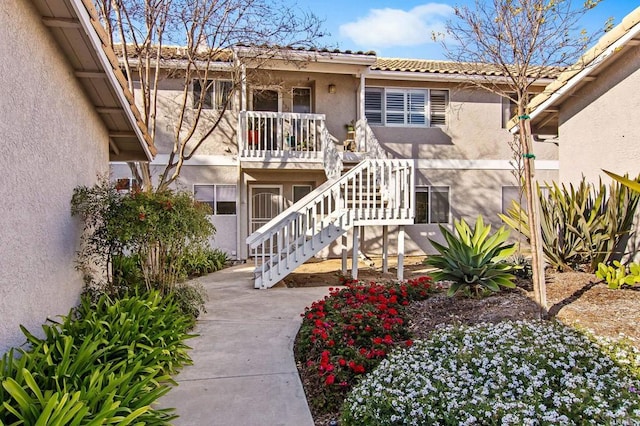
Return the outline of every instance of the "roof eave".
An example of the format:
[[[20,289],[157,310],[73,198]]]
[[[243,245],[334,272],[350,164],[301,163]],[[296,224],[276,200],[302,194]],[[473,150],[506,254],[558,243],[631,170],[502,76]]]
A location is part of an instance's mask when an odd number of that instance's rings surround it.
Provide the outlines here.
[[[538,117],[548,109],[560,102],[587,77],[592,74],[618,55],[614,54],[631,40],[640,35],[640,21],[634,25],[617,40],[609,46],[594,58],[579,72],[575,73],[575,66],[561,74],[555,81],[562,81],[562,74],[568,75],[573,72],[575,74],[566,80],[562,86],[549,93],[542,92],[530,101],[530,105],[535,105],[534,109],[529,112],[529,119],[532,121]],[[507,127],[511,133],[516,134],[519,130],[519,120],[515,117],[510,120]],[[585,56],[594,53],[589,50],[578,62],[584,60]]]
[[[127,119],[143,151],[144,157],[140,158],[134,153],[128,153],[129,158],[141,161],[151,161],[157,152],[149,136],[144,134],[134,113],[121,85],[117,78],[105,51],[101,40],[91,22],[91,17],[87,9],[83,0],[68,0],[79,19],[78,19],[93,48],[100,62],[100,64],[107,78],[115,93]]]

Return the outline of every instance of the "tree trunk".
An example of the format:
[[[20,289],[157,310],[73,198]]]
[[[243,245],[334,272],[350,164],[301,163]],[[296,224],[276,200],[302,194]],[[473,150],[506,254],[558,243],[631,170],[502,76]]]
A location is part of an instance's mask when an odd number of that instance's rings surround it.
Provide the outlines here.
[[[530,124],[527,119],[523,119],[521,113],[520,118],[520,142],[523,148],[524,156],[524,178],[525,192],[527,203],[527,212],[530,231],[530,242],[532,258],[533,286],[535,302],[539,305],[541,318],[545,315],[547,310],[546,289],[544,266],[543,260],[541,235],[537,197],[537,193],[534,187],[533,172],[533,164],[534,158],[531,147],[530,138]]]

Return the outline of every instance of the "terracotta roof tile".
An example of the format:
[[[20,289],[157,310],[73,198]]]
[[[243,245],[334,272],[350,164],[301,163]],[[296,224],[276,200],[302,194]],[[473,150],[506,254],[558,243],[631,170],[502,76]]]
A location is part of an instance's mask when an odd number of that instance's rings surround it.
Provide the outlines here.
[[[376,62],[372,67],[371,70],[424,73],[445,74],[468,75],[501,76],[505,75],[502,69],[497,66],[490,64],[479,64],[437,60],[415,59],[389,58],[378,58]],[[561,69],[550,67],[531,67],[530,76],[536,76],[542,78],[555,78]]]

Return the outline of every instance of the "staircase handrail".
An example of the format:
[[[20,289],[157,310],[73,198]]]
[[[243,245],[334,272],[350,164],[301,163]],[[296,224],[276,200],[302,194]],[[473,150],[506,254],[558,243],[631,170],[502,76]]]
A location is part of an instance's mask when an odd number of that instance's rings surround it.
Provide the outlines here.
[[[358,152],[366,152],[366,158],[373,159],[387,159],[389,154],[383,149],[373,131],[369,125],[366,118],[362,118],[356,122],[356,145]]]
[[[255,248],[261,242],[264,235],[268,235],[270,231],[280,228],[288,223],[297,216],[305,213],[314,207],[316,200],[328,190],[335,186],[336,187],[347,181],[361,170],[370,164],[370,160],[365,160],[338,178],[333,180],[329,180],[325,182],[281,213],[247,237],[246,242],[251,248]],[[327,215],[333,214],[337,210],[331,210]]]
[[[329,180],[332,180],[338,178],[342,172],[343,168],[343,161],[339,151],[338,152],[337,145],[339,144],[339,140],[332,135],[331,136],[323,121],[320,125],[321,144],[323,152],[323,167],[325,171],[325,174]]]

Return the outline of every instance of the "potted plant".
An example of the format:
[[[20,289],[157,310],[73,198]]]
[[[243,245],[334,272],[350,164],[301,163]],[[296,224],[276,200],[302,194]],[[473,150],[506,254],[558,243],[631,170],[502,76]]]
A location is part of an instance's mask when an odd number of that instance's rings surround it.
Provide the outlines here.
[[[350,122],[345,125],[347,132],[354,132],[355,130],[355,120],[351,120]]]

